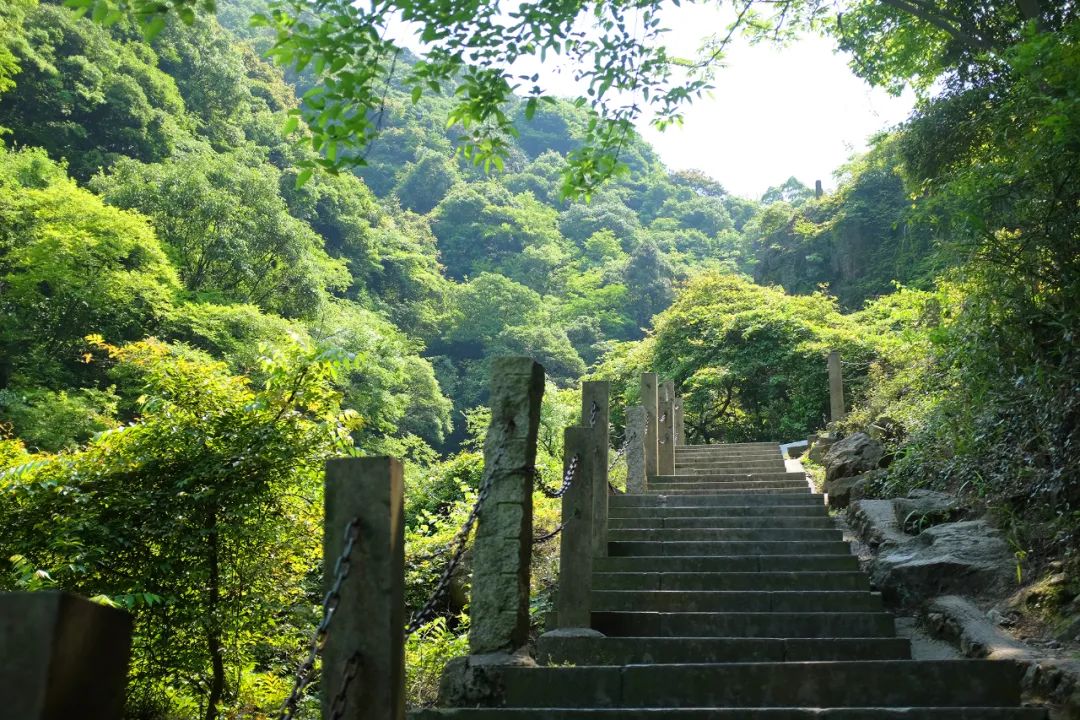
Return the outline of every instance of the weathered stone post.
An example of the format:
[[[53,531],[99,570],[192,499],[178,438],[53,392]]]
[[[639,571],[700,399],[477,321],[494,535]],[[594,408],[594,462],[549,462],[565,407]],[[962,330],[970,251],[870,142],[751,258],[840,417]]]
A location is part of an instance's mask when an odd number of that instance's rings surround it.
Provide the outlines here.
[[[470,640],[470,654],[513,654],[528,643],[530,572],[533,518],[532,513],[533,472],[544,382],[544,369],[527,357],[501,357],[492,361],[491,420],[485,443],[485,480],[489,485],[488,496],[480,511],[473,554]]]
[[[591,623],[591,586],[595,531],[594,502],[597,486],[590,481],[596,456],[594,451],[595,435],[592,428],[571,427],[564,430],[564,473],[569,471],[574,458],[578,458],[577,470],[571,485],[562,498],[562,519],[563,527],[561,535],[558,604],[558,628],[589,628]]]
[[[0,597],[0,718],[26,720],[120,720],[123,712],[131,638],[132,620],[126,612],[103,606],[65,591],[3,593]]]
[[[829,353],[828,360],[829,385],[831,418],[833,422],[842,420],[846,416],[844,397],[841,357],[839,351],[834,350]]]
[[[591,434],[589,449],[591,454],[589,475],[583,475],[583,479],[593,484],[592,503],[593,555],[597,557],[606,557],[607,551],[608,485],[609,429],[609,406],[610,384],[605,381],[590,381],[582,383],[582,412],[583,424],[587,426]]]
[[[674,416],[675,445],[685,445],[684,401],[682,397],[676,397],[673,404]]]
[[[658,404],[658,412],[659,416],[658,429],[658,475],[674,475],[674,418],[673,399],[663,399]]]
[[[655,373],[641,373],[641,389],[640,393],[645,414],[645,430],[644,453],[646,478],[657,475],[658,427],[658,394],[657,377]]]
[[[398,459],[387,457],[330,459],[326,466],[324,555],[326,591],[335,581],[335,566],[346,542],[346,529],[355,518],[355,541],[350,557],[350,570],[341,585],[339,603],[332,619],[323,652],[322,705],[324,717],[330,717],[332,704],[351,665],[357,670],[346,691],[345,702],[348,717],[368,717],[381,720],[402,720],[405,715],[404,686],[404,560],[403,467]]]
[[[626,409],[625,452],[627,468],[627,492],[633,494],[642,494],[646,492],[647,486],[645,463],[645,417],[646,411],[644,407],[634,406]]]

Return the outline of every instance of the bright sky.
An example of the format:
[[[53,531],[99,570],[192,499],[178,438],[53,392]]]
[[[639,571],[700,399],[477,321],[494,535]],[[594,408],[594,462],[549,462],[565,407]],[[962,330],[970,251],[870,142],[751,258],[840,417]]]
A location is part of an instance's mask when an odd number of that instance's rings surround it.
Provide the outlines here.
[[[737,45],[729,50],[725,67],[717,69],[712,96],[698,99],[686,111],[684,125],[660,133],[643,121],[638,128],[671,170],[699,169],[718,180],[729,192],[746,197],[759,198],[768,187],[779,184],[793,175],[812,188],[817,179],[828,189],[835,186],[833,172],[854,154],[866,149],[869,137],[908,118],[915,101],[909,92],[897,99],[853,76],[844,56],[833,52],[831,41],[810,35],[787,47]],[[687,3],[677,8],[669,4],[663,15],[668,47],[678,56],[693,57],[705,36],[722,31],[730,14],[713,3]],[[566,69],[549,57],[546,62],[526,58],[515,64],[515,72],[540,75],[540,85],[555,95],[572,96],[583,94]],[[409,45],[410,32],[401,24],[396,34]]]
[[[728,54],[726,67],[717,70],[712,97],[699,100],[687,111],[685,125],[661,133],[647,126],[639,129],[671,169],[700,169],[719,180],[730,193],[757,198],[769,187],[780,183],[793,175],[811,187],[819,178],[827,188],[834,187],[833,172],[854,153],[866,149],[868,137],[909,117],[915,99],[909,92],[898,98],[878,89],[874,89],[851,73],[844,55],[834,53],[831,40],[809,35],[790,47],[739,45]],[[721,13],[714,6],[686,5],[666,16],[670,26],[669,46],[688,55],[698,46],[702,32],[722,28]]]

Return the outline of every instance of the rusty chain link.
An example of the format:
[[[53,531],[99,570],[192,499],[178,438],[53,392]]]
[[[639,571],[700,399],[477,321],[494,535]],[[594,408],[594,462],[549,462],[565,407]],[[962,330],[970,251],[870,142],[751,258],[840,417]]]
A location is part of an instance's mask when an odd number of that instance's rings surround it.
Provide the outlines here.
[[[564,528],[564,523],[559,523],[552,531],[533,537],[532,540],[533,545],[542,544],[552,539],[560,534]]]
[[[312,682],[316,659],[320,656],[325,645],[331,623],[340,600],[341,586],[351,570],[351,554],[359,535],[359,518],[354,518],[346,525],[344,546],[335,563],[334,572],[334,580],[322,603],[323,617],[313,633],[309,646],[308,654],[297,671],[292,690],[284,702],[278,716],[278,720],[292,720],[295,716],[298,704],[306,688]],[[356,671],[347,664],[343,676],[343,689],[355,677]]]
[[[330,720],[342,720],[346,709],[348,687],[358,674],[361,660],[360,656],[358,652],[354,652],[347,661],[340,686],[331,705],[330,714]]]
[[[448,590],[453,576],[465,553],[468,538],[477,520],[480,510],[489,494],[491,483],[491,473],[486,467],[483,480],[475,502],[466,519],[446,548],[430,554],[431,560],[452,550],[450,559],[445,567],[435,588],[425,603],[411,618],[405,630],[406,638],[411,635],[434,617],[437,606]],[[493,467],[498,456],[490,463]]]
[[[577,473],[578,467],[580,463],[580,455],[574,455],[571,459],[570,463],[565,472],[563,477],[561,486],[557,489],[552,489],[544,484],[544,480],[539,470],[534,468],[535,485],[540,492],[548,498],[557,499],[562,497],[569,489]]]

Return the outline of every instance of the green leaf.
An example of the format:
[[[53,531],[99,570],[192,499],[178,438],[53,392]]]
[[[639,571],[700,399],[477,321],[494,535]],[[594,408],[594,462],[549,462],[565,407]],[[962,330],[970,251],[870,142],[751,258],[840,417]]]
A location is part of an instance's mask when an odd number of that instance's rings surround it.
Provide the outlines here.
[[[305,168],[298,174],[295,183],[295,188],[300,189],[310,180],[313,174],[313,168]]]

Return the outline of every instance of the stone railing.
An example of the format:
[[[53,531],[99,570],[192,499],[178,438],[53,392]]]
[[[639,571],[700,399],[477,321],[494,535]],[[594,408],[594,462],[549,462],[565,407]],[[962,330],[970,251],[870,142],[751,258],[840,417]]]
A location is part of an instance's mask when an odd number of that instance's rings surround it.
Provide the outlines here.
[[[401,462],[390,457],[330,459],[326,469],[324,563],[326,569],[324,614],[281,717],[287,717],[315,673],[315,658],[321,654],[323,718],[404,719],[404,493]],[[483,703],[496,691],[498,667],[535,665],[528,652],[530,571],[533,543],[533,499],[537,442],[544,385],[544,368],[527,357],[496,358],[492,363],[491,420],[484,447],[485,468],[475,513],[469,655],[449,663],[441,687],[442,700],[455,706]],[[120,720],[131,638],[130,616],[62,592],[0,594],[0,683],[9,716],[29,720]],[[560,561],[560,586],[552,632],[590,633],[592,559],[606,555],[609,487],[609,383],[584,382],[580,426],[565,428]],[[642,406],[628,408],[624,449],[628,469],[627,492],[644,493],[652,476],[674,474],[674,446],[684,442],[681,402],[671,382],[659,382],[655,373],[644,373],[641,382]]]

